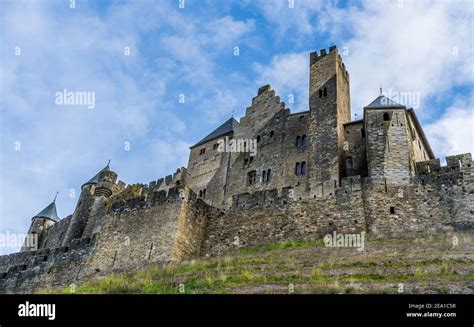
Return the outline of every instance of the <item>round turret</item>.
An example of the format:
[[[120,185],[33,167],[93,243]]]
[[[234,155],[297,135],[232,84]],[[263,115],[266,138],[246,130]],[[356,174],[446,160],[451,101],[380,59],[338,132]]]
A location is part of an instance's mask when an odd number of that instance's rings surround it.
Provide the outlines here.
[[[32,218],[32,222],[29,229],[23,245],[21,251],[32,251],[40,249],[42,247],[46,230],[60,220],[57,214],[57,210],[55,204],[56,196],[53,202]]]
[[[103,200],[111,195],[112,195],[117,177],[116,173],[109,169],[110,159],[109,162],[106,167],[105,167],[85,183],[81,186],[81,194],[77,205],[66,232],[65,237],[62,242],[63,247],[70,244],[72,240],[86,237],[90,237],[94,228],[97,215],[102,207]]]

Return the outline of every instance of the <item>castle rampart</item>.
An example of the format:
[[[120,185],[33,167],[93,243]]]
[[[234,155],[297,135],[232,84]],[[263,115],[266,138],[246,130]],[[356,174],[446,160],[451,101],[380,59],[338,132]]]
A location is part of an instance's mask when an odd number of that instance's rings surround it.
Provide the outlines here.
[[[350,122],[350,102],[349,75],[336,47],[310,54],[309,111],[293,113],[269,85],[261,86],[239,122],[232,117],[190,148],[188,166],[179,168],[175,173],[146,184],[131,184],[126,187],[108,165],[83,185],[75,211],[64,219],[57,218],[55,201],[34,217],[28,232],[39,239],[36,249],[25,245],[22,252],[0,257],[0,293],[29,292],[48,287],[65,286],[119,271],[131,272],[147,265],[164,265],[194,258],[225,255],[241,248],[291,240],[314,240],[336,231],[340,233],[367,233],[373,237],[400,237],[474,230],[474,199],[472,161],[471,154],[448,156],[444,167],[435,158],[413,109],[396,103],[382,94],[364,108],[364,119]],[[220,139],[243,142],[256,141],[256,153],[224,151],[217,146]]]

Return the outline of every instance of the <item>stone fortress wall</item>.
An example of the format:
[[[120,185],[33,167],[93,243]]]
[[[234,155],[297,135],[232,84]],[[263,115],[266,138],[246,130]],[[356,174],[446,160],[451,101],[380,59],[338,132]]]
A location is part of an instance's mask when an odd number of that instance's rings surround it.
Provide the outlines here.
[[[474,230],[474,191],[472,187],[472,156],[468,154],[447,157],[445,168],[434,156],[413,110],[381,96],[364,109],[364,119],[350,122],[349,75],[336,48],[310,54],[310,111],[292,113],[268,85],[261,87],[239,122],[232,118],[191,148],[188,167],[178,169],[174,174],[146,184],[125,185],[108,166],[84,184],[74,213],[60,221],[39,215],[33,218],[29,233],[38,235],[38,248],[23,247],[21,252],[0,257],[0,293],[32,292],[45,287],[66,286],[115,272],[131,272],[149,265],[164,265],[194,258],[225,255],[241,248],[291,240],[314,240],[334,231],[341,233],[367,233],[380,238]],[[257,154],[253,156],[245,152],[220,152],[215,144],[222,138],[257,141]]]

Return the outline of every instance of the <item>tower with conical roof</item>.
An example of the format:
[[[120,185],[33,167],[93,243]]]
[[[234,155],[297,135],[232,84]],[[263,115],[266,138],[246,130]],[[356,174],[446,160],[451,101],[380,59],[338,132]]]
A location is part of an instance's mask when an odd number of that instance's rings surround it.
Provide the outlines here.
[[[109,169],[110,159],[109,163],[95,175],[81,186],[81,194],[62,242],[62,246],[67,246],[75,239],[86,238],[90,238],[94,229],[97,218],[103,207],[103,201],[113,193],[116,185],[117,174]]]
[[[40,212],[32,218],[32,222],[28,231],[27,236],[21,249],[21,252],[35,250],[40,249],[43,245],[45,238],[46,233],[48,228],[60,220],[57,214],[56,204],[55,204],[57,193],[54,200],[46,207]]]

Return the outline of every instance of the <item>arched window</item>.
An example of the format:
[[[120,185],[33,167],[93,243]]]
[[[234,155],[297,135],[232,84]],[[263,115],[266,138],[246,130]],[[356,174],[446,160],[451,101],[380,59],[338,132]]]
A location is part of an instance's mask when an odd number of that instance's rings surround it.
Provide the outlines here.
[[[327,97],[327,88],[325,87],[323,91],[323,97]]]
[[[383,121],[390,121],[390,117],[389,113],[384,113],[383,116]]]
[[[258,135],[256,139],[258,143],[259,141],[260,143],[260,135]]]
[[[346,158],[346,169],[352,169],[353,167],[353,163],[352,156],[351,158],[350,156]]]
[[[267,172],[267,176],[266,178],[267,182],[270,182],[272,178],[272,173],[271,169],[268,169]]]
[[[273,137],[274,135],[274,131],[272,131],[274,130],[270,131],[270,137]]]
[[[202,193],[203,198],[206,198],[206,189],[204,189]]]
[[[295,174],[298,175],[300,174],[301,165],[298,161],[295,166]]]
[[[307,174],[306,173],[306,162],[303,161],[301,164],[301,168],[300,173],[303,175]]]
[[[202,196],[202,192],[203,194],[202,190],[199,190],[199,196],[201,199]]]
[[[301,136],[300,138],[299,134],[296,139],[296,146],[299,147],[300,147]]]
[[[305,135],[303,135],[301,141],[301,146],[306,146],[307,144],[307,136]]]
[[[319,91],[319,98],[322,98],[322,93],[323,95],[321,88]]]
[[[264,171],[266,170],[262,171],[262,181],[263,183],[267,181],[266,176],[266,171]]]

